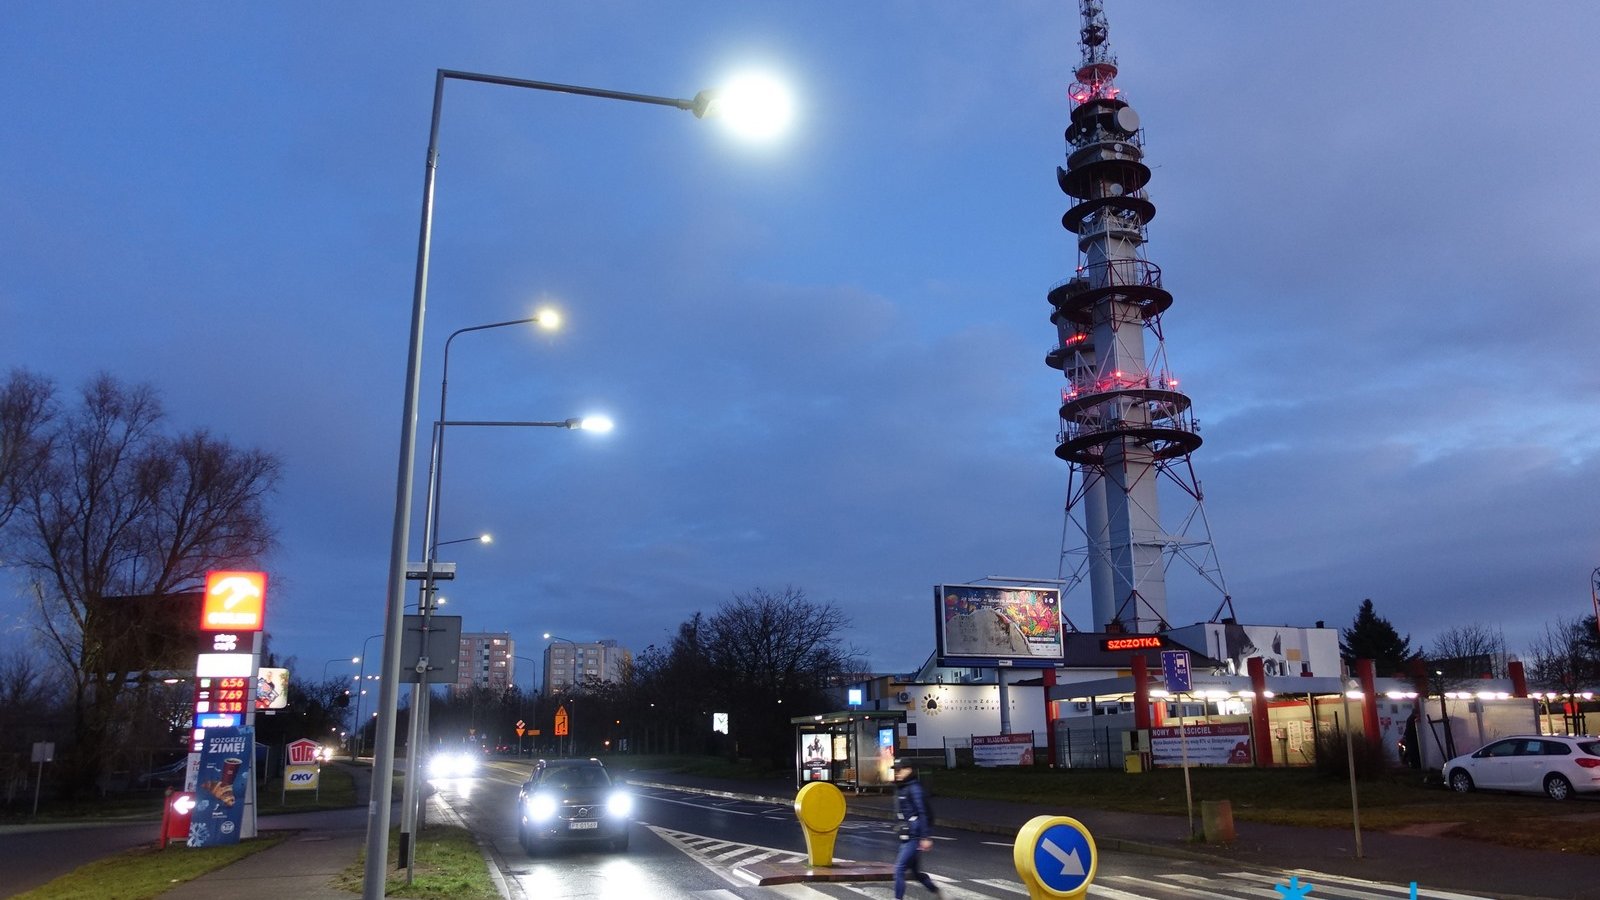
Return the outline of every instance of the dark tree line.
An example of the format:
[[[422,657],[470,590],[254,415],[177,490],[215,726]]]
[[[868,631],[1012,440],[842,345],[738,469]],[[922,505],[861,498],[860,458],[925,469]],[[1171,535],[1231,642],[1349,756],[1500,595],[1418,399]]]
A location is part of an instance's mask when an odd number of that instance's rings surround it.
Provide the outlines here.
[[[203,429],[171,432],[155,390],[101,375],[89,381],[73,401],[64,401],[49,378],[15,369],[0,388],[0,564],[21,575],[32,604],[31,624],[47,665],[63,687],[67,733],[57,737],[57,772],[68,791],[87,792],[107,773],[139,765],[124,751],[149,738],[145,731],[167,713],[171,689],[160,676],[170,672],[169,660],[153,658],[148,649],[160,644],[165,618],[137,614],[141,602],[153,607],[202,587],[207,570],[252,567],[274,542],[265,502],[279,479],[279,460],[264,451],[239,447]]]
[[[785,767],[792,761],[792,718],[841,708],[841,679],[861,668],[857,655],[841,643],[848,620],[834,604],[813,602],[799,589],[771,593],[760,588],[736,596],[709,615],[697,611],[677,627],[667,642],[645,648],[614,682],[591,679],[553,697],[482,688],[433,697],[429,732],[435,745],[467,742],[493,750],[505,746],[536,755],[592,755],[614,752],[689,754],[718,753]],[[569,735],[554,734],[556,709],[567,711]],[[520,720],[541,733],[517,739],[514,724]],[[713,732],[713,716],[727,714],[728,733]]]

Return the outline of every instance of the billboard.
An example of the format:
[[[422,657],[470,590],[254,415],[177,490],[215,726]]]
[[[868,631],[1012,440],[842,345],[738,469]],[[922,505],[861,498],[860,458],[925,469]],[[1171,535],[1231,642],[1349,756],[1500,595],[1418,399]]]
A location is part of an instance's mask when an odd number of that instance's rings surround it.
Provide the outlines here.
[[[1059,590],[1051,588],[1029,588],[962,585],[939,585],[935,589],[938,654],[940,665],[1045,667],[1057,665],[1063,657],[1063,635]]]
[[[289,670],[284,668],[263,667],[258,670],[256,683],[255,706],[256,710],[275,710],[287,708],[288,703],[288,692]]]

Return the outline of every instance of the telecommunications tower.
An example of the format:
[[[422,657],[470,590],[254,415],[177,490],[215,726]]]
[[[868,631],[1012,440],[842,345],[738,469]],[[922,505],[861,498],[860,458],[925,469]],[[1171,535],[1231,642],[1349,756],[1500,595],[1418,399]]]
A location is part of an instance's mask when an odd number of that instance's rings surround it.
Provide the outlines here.
[[[1102,0],[1080,0],[1082,59],[1069,92],[1072,108],[1066,138],[1066,167],[1057,169],[1058,185],[1073,202],[1061,222],[1077,239],[1077,267],[1072,275],[1047,293],[1059,341],[1047,354],[1046,365],[1064,372],[1057,454],[1070,465],[1060,573],[1066,590],[1089,578],[1094,629],[1152,632],[1168,628],[1166,577],[1171,562],[1181,559],[1220,592],[1223,606],[1231,607],[1212,546],[1190,455],[1202,442],[1186,396],[1168,368],[1160,318],[1174,300],[1163,285],[1160,268],[1145,257],[1146,230],[1156,211],[1145,190],[1152,172],[1143,161],[1143,134],[1138,116],[1114,84],[1118,65],[1110,49]],[[1158,481],[1177,486],[1191,511],[1170,532],[1162,526],[1157,494]]]

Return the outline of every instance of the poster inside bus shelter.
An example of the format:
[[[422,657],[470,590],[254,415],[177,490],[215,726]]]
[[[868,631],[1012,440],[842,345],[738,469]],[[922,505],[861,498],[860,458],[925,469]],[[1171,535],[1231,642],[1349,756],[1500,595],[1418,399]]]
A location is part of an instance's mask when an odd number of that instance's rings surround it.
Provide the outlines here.
[[[192,812],[187,846],[204,847],[234,844],[239,841],[246,796],[249,789],[253,743],[253,728],[206,728],[197,773],[195,797],[196,804]]]

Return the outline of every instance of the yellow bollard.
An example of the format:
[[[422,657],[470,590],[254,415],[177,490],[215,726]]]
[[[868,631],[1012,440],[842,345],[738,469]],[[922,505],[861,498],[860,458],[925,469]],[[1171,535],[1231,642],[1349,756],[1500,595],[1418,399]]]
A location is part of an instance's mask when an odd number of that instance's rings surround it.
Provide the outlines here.
[[[809,856],[809,865],[816,867],[832,867],[833,851],[838,829],[845,816],[845,801],[842,792],[830,782],[814,782],[803,787],[795,795],[794,807],[804,833]]]

